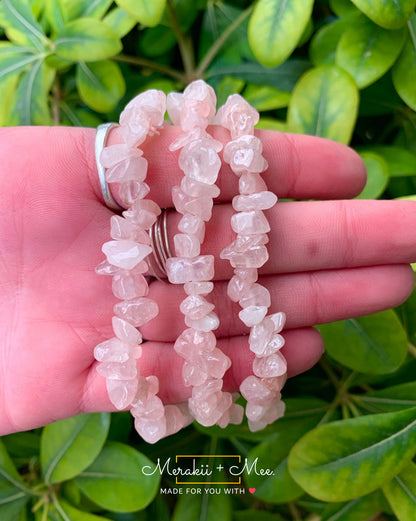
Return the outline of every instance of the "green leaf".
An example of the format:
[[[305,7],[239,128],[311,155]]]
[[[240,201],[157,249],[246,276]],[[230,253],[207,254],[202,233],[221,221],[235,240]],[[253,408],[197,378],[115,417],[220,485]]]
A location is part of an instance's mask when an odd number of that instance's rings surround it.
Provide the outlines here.
[[[243,96],[251,105],[259,111],[267,111],[285,107],[288,105],[291,96],[289,92],[282,91],[273,87],[265,86],[258,86],[250,84],[245,88]]]
[[[59,0],[62,2],[68,20],[73,20],[84,17],[101,18],[106,12],[112,3],[112,0]]]
[[[62,58],[74,61],[98,61],[115,55],[122,50],[122,46],[121,41],[115,32],[107,25],[103,22],[90,18],[82,18],[73,21],[67,24],[62,31],[57,34],[54,42],[56,54]]]
[[[39,55],[35,54],[28,48],[9,44],[0,45],[0,82],[11,76],[16,76],[26,69],[35,62],[39,60]]]
[[[66,14],[62,0],[46,0],[45,7],[45,14],[48,21],[54,31],[62,30],[68,20]]]
[[[98,112],[108,112],[114,108],[123,96],[126,88],[123,76],[118,65],[108,60],[85,63],[80,61],[77,66],[76,77],[77,88],[81,98],[89,107]]]
[[[320,331],[323,335],[326,349],[330,356],[342,364],[352,369],[369,374],[386,374],[395,371],[405,360],[407,352],[407,336],[399,319],[393,310],[388,310],[373,315],[336,322],[319,326]]]
[[[221,491],[221,494],[211,494],[207,495],[205,492],[209,487],[209,485],[205,485],[202,490],[202,494],[184,494],[180,496],[175,506],[172,518],[172,521],[219,521],[231,521],[233,517],[232,510],[231,500],[230,496]],[[218,486],[213,485],[213,488],[218,488]],[[188,485],[194,487],[197,485]]]
[[[54,423],[44,428],[41,439],[41,462],[44,479],[47,484],[58,483],[69,479],[77,475],[92,463],[99,454],[107,435],[110,423],[110,416],[107,412],[99,414],[87,414],[81,415]]]
[[[160,476],[158,471],[151,475],[142,474],[142,468],[149,465],[149,473],[155,468],[154,464],[143,454],[128,446],[117,442],[108,442],[92,465],[78,476],[75,481],[83,493],[96,504],[106,509],[117,512],[131,512],[145,508],[155,497],[159,486]]]
[[[229,96],[235,93],[240,93],[244,87],[245,83],[243,80],[236,78],[232,76],[227,76],[222,78],[216,87],[217,101],[217,106],[219,107],[225,103]]]
[[[336,50],[336,56],[335,60],[336,64],[344,69],[351,74],[360,89],[365,87],[373,83],[384,74],[393,64],[396,60],[403,46],[406,33],[404,29],[399,29],[394,31],[381,28],[366,17],[362,16],[354,19],[354,23],[350,25],[341,37]]]
[[[287,132],[287,126],[286,122],[281,121],[270,118],[260,118],[259,122],[256,127],[256,128],[269,130],[273,130],[283,132]]]
[[[416,82],[416,15],[414,14],[408,22],[408,26],[409,34],[402,52],[392,71],[393,82],[397,92],[402,99],[408,106],[414,110],[416,110],[416,94],[414,86]]]
[[[8,453],[15,458],[30,458],[38,455],[40,450],[40,436],[32,432],[19,432],[4,436],[0,439],[4,444]]]
[[[360,153],[366,152],[375,153],[379,156],[383,157],[387,163],[391,176],[395,177],[410,176],[416,175],[416,153],[413,152],[401,147],[382,145],[374,145],[372,146],[359,148]]]
[[[383,510],[385,500],[383,500],[383,497],[380,490],[356,499],[347,502],[337,503],[329,503],[322,513],[321,521],[353,521],[370,519],[373,515]]]
[[[37,21],[27,1],[25,0],[2,0],[0,7],[0,25],[4,27],[10,39],[21,45],[29,45],[34,47],[38,50],[42,51],[44,47],[49,41],[45,35],[42,27]]]
[[[416,0],[351,0],[362,12],[378,25],[387,29],[396,29],[403,26],[415,10],[416,4]]]
[[[365,152],[360,154],[365,164],[367,172],[367,180],[364,188],[357,198],[364,199],[375,199],[382,195],[388,184],[390,176],[390,174],[387,162],[383,158],[383,157],[371,152]]]
[[[370,391],[362,395],[356,395],[355,398],[373,412],[390,412],[402,410],[407,408],[416,407],[416,382],[407,382],[382,389]]]
[[[357,115],[359,96],[357,88],[350,75],[338,67],[329,65],[324,65],[306,72],[301,78],[295,88],[289,103],[287,120],[289,131],[299,133],[304,133],[324,137],[348,144],[351,138]]]
[[[330,8],[337,16],[342,17],[346,16],[350,14],[353,14],[358,12],[357,8],[351,3],[351,0],[329,0],[329,4]]]
[[[234,513],[233,521],[253,521],[254,518],[257,521],[285,521],[279,514],[260,510],[254,509],[250,510],[237,511]]]
[[[413,521],[416,510],[416,463],[410,462],[405,468],[388,483],[383,485],[382,489],[394,513],[397,517],[399,521]]]
[[[344,501],[360,497],[379,488],[385,481],[393,478],[409,462],[416,452],[416,407],[399,412],[371,415],[337,421],[319,426],[308,433],[295,444],[289,455],[289,469],[292,476],[305,491],[316,498],[326,501]]]
[[[309,47],[309,55],[313,64],[317,66],[324,64],[335,64],[335,54],[338,43],[345,31],[349,26],[351,22],[355,18],[350,17],[346,18],[340,19],[323,26],[317,31],[313,37]]]
[[[113,29],[114,32],[121,38],[125,36],[134,28],[137,23],[135,19],[124,10],[118,7],[114,7],[103,19],[103,22]]]
[[[59,521],[110,521],[107,517],[98,516],[94,514],[76,509],[71,505],[61,498],[56,503],[55,501],[53,511],[51,512],[53,517]]]
[[[1,521],[15,521],[18,514],[30,497],[29,492],[18,473],[3,444],[0,439],[0,507]]]
[[[117,5],[129,13],[139,22],[147,26],[152,27],[156,26],[160,22],[166,5],[166,0],[153,0],[150,2],[147,0],[116,0]]]
[[[256,488],[255,496],[269,503],[286,503],[302,495],[303,491],[290,475],[287,468],[287,457],[295,441],[297,440],[316,425],[328,409],[329,404],[317,398],[292,399],[285,400],[287,408],[287,414],[273,425],[274,434],[251,450],[248,455],[249,466],[258,458],[257,469],[268,468],[274,470],[274,475],[270,476],[257,475],[255,471],[245,473],[245,481],[248,487]]]
[[[174,31],[169,27],[158,25],[159,26],[148,28],[141,33],[141,38],[139,39],[138,46],[140,53],[151,58],[161,56],[165,54],[173,48],[177,43]]]
[[[256,4],[253,12],[250,18],[248,29],[248,37],[251,48],[255,56],[263,65],[271,67],[279,65],[287,59],[298,44],[307,25],[311,15],[313,4],[313,0],[259,0]]]

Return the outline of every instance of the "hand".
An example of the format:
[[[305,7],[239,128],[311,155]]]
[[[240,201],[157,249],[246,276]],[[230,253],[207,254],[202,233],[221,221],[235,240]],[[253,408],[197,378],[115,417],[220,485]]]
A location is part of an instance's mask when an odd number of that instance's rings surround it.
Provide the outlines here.
[[[109,278],[96,275],[93,268],[104,259],[100,246],[109,239],[109,221],[112,213],[102,202],[95,165],[93,129],[22,127],[0,129],[0,435],[36,427],[80,413],[113,409],[107,397],[104,378],[97,374],[93,355],[94,345],[112,336],[111,321],[114,299]],[[305,371],[316,363],[323,351],[322,339],[312,325],[370,313],[398,305],[410,294],[415,279],[407,263],[416,260],[416,203],[399,201],[333,201],[283,202],[267,213],[272,225],[269,248],[271,258],[261,271],[262,282],[272,293],[272,312],[285,311],[287,315],[286,345],[282,350],[288,361],[289,377]],[[265,177],[269,187],[281,198],[308,199],[344,199],[358,194],[365,183],[365,169],[357,154],[345,146],[318,138],[259,131],[264,143],[264,154],[270,165]],[[233,239],[229,223],[232,211],[230,201],[237,191],[237,180],[225,165],[218,181],[222,192],[207,231],[203,252],[216,255],[216,288],[213,294],[221,325],[218,331],[219,345],[233,361],[224,383],[225,390],[237,390],[240,381],[251,372],[252,357],[247,345],[246,329],[238,320],[239,307],[226,298],[226,284],[232,273],[228,261],[219,261],[219,251]],[[140,364],[144,375],[155,374],[160,378],[161,398],[170,403],[186,400],[190,392],[181,381],[182,360],[173,349],[173,341],[185,326],[178,308],[183,295],[183,288],[153,281],[149,295],[160,303],[160,315],[141,330],[147,341]],[[176,155],[167,150],[177,130],[166,127],[161,136],[152,137],[143,147],[150,166],[148,178],[152,197],[162,207],[171,206],[171,188],[180,178]],[[170,212],[168,227],[172,239],[179,216]],[[213,130],[218,139],[226,140],[226,134],[219,128]]]

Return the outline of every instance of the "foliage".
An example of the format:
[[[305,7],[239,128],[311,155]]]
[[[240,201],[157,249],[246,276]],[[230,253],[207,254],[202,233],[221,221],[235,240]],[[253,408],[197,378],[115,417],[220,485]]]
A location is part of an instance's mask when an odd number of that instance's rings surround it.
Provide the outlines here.
[[[354,146],[364,158],[369,178],[362,198],[416,198],[416,0],[191,0],[2,0],[0,4],[0,125],[37,124],[93,125],[117,118],[122,107],[134,94],[151,87],[179,91],[190,81],[201,76],[215,87],[221,104],[231,92],[241,92],[261,113],[260,127],[324,136]],[[245,424],[222,429],[193,426],[151,447],[142,442],[134,432],[129,413],[81,415],[34,431],[6,436],[0,440],[0,521],[133,521],[153,519],[168,520],[276,520],[363,521],[369,518],[414,521],[416,509],[416,385],[414,378],[416,367],[416,292],[403,306],[383,313],[321,326],[328,350],[316,368],[289,381],[285,387],[287,415],[261,432],[251,433]],[[270,477],[244,472],[244,485],[256,492],[235,496],[225,495],[167,497],[158,492],[160,486],[173,486],[170,476],[144,476],[138,469],[177,454],[199,454],[239,454],[276,471]]]

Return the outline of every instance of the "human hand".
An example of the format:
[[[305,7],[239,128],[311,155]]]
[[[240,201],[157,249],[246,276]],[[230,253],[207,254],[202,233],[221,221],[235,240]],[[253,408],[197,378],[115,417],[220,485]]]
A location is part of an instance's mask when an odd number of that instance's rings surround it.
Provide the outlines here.
[[[0,229],[0,435],[36,427],[83,412],[114,410],[108,399],[104,380],[95,370],[93,351],[95,345],[112,336],[111,319],[114,302],[109,278],[96,276],[94,269],[104,258],[100,246],[109,239],[109,222],[112,211],[103,205],[95,166],[93,129],[30,127],[0,128],[0,205],[2,215]],[[270,259],[261,271],[262,282],[273,294],[270,312],[285,311],[287,315],[286,344],[282,350],[288,362],[288,375],[292,376],[307,370],[316,363],[323,351],[322,338],[312,325],[370,313],[398,305],[410,294],[414,283],[413,273],[407,263],[416,260],[416,203],[403,201],[283,201],[267,213],[272,226],[269,245]],[[269,188],[281,198],[308,199],[344,199],[358,194],[365,182],[364,166],[358,156],[345,146],[319,138],[259,131],[264,143],[264,154],[269,163],[265,178]],[[232,273],[228,261],[219,260],[219,252],[230,243],[233,235],[229,223],[232,212],[230,201],[237,192],[237,180],[225,164],[219,176],[220,200],[207,227],[206,239],[202,251],[216,256],[216,287],[212,295],[221,321],[218,346],[232,359],[232,365],[224,379],[224,389],[234,391],[251,370],[253,354],[248,349],[246,329],[238,319],[239,307],[226,297],[226,284]],[[183,401],[190,395],[181,378],[182,359],[174,351],[173,342],[184,327],[178,304],[183,297],[182,288],[154,280],[150,287],[150,296],[159,302],[160,315],[141,329],[146,341],[140,363],[143,375],[156,374],[160,381],[160,396],[168,403]],[[168,144],[175,139],[176,129],[167,127],[160,135],[149,139],[143,147],[150,166],[148,178],[152,197],[162,208],[171,206],[171,189],[180,179],[176,154],[168,153]],[[172,239],[179,216],[170,212],[168,227]],[[225,131],[213,127],[214,137],[226,141]]]

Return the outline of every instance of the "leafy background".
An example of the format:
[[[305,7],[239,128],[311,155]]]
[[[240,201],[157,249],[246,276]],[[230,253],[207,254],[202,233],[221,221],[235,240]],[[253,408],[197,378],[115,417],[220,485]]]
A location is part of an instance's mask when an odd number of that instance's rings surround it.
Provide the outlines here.
[[[231,92],[239,92],[262,113],[260,127],[327,137],[354,146],[362,156],[368,169],[368,181],[361,198],[416,198],[416,0],[225,0],[2,0],[0,4],[0,125],[93,125],[117,119],[123,105],[138,92],[153,87],[168,91],[181,89],[190,81],[201,76],[215,87],[221,104]],[[262,431],[251,434],[245,425],[222,429],[193,426],[153,446],[144,444],[134,432],[129,413],[82,415],[29,432],[13,434],[0,439],[0,521],[132,521],[157,520],[313,521],[416,520],[416,320],[416,293],[396,310],[321,326],[327,350],[319,364],[307,373],[290,380],[285,387],[287,416]],[[257,488],[255,494],[168,497],[159,493],[159,487],[172,485],[169,476],[144,477],[137,469],[177,454],[201,454],[239,454],[277,471],[271,478],[245,474],[245,487]]]

